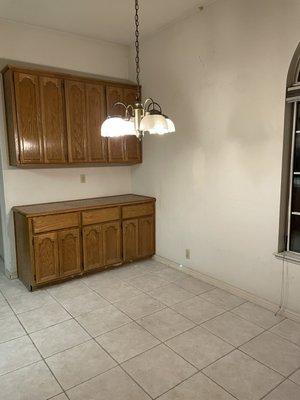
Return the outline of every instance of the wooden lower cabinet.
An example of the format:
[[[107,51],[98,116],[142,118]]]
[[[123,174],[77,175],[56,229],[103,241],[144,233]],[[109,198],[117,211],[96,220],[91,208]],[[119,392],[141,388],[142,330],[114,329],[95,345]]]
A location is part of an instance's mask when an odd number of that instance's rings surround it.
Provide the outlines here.
[[[57,232],[52,232],[50,233],[42,234],[34,236],[34,252],[35,268],[36,274],[35,272],[36,281],[38,284],[52,281],[59,278],[59,262],[58,247]]]
[[[80,236],[80,232],[78,228],[74,229],[64,230],[58,233],[58,244],[59,256],[60,276],[63,277],[71,276],[80,273],[81,269],[81,261]]]
[[[88,226],[83,228],[83,266],[85,271],[89,271],[97,269],[104,266],[103,245],[103,231],[101,225],[94,225],[92,226]]]
[[[155,199],[150,197],[134,195],[123,195],[104,198],[99,198],[57,203],[53,203],[14,207],[14,214],[18,275],[25,285],[31,290],[46,284],[57,282],[73,277],[140,259],[153,256],[155,249]]]
[[[133,261],[140,258],[144,258],[150,256],[154,254],[154,239],[155,235],[154,226],[154,217],[152,216],[137,219],[133,219],[127,220],[123,222],[123,257],[125,261]]]

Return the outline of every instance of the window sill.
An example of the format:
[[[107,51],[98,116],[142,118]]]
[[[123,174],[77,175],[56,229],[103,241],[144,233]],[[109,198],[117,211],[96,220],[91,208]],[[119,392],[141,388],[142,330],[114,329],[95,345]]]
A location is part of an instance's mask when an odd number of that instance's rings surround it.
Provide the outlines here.
[[[296,264],[300,264],[300,253],[296,253],[291,251],[283,251],[285,252],[276,253],[274,254],[276,258],[287,261],[288,262]]]

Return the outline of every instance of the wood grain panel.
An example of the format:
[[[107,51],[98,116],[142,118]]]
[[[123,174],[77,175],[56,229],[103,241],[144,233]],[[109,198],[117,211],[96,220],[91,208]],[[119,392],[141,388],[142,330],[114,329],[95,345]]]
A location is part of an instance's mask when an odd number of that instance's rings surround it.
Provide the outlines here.
[[[103,243],[104,261],[105,265],[110,265],[117,264],[121,262],[121,229],[120,222],[109,222],[111,223],[106,223],[102,225],[103,229]]]
[[[74,229],[59,231],[58,234],[59,258],[60,274],[61,277],[71,276],[80,273],[81,269],[81,261],[80,238],[80,232],[78,228]]]
[[[151,203],[146,203],[137,205],[133,205],[123,206],[122,209],[122,216],[124,219],[133,218],[149,215],[153,214],[154,212],[154,205],[151,201]]]
[[[144,217],[139,219],[139,228],[138,226],[139,234],[139,256],[141,257],[145,257],[153,255],[155,251],[154,240],[155,235],[154,234],[154,218],[155,217],[152,216],[148,217]]]
[[[44,76],[46,77],[40,77],[40,86],[42,125],[43,139],[44,159],[45,163],[66,163],[66,143],[65,120],[63,93],[63,81],[60,79]]]
[[[35,260],[36,280],[37,283],[47,283],[58,278],[59,276],[59,266],[58,247],[57,232],[43,234],[34,236],[34,256]]]
[[[39,87],[38,77],[36,75],[15,72],[14,77],[16,104],[18,129],[20,149],[20,161],[25,164],[43,163],[43,158],[42,140],[41,117]]]
[[[67,213],[65,214],[59,214],[44,216],[37,217],[33,218],[33,225],[34,233],[38,233],[67,228],[79,226],[79,213]]]
[[[123,260],[126,261],[132,261],[138,258],[139,248],[138,222],[138,219],[131,219],[133,220],[128,220],[123,222],[122,226],[123,232],[122,231],[123,237]]]
[[[119,207],[110,207],[112,208],[107,208],[96,210],[82,212],[82,224],[85,225],[97,224],[99,223],[116,220],[120,218],[120,211]]]
[[[98,268],[104,266],[103,243],[103,233],[101,225],[92,225],[94,226],[83,227],[83,267],[85,271],[90,271]]]
[[[66,110],[67,122],[68,148],[69,162],[74,163],[88,162],[87,145],[86,115],[86,107],[85,84],[82,82],[67,80],[65,84]]]
[[[88,151],[88,157],[90,162],[107,162],[107,139],[101,137],[101,126],[106,117],[105,94],[105,88],[103,85],[95,84],[86,84],[86,101],[87,123]]]

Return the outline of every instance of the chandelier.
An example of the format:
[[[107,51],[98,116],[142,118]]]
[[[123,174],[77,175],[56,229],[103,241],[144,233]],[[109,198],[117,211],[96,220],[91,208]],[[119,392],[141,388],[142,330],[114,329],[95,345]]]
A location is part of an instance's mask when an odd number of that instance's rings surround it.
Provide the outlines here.
[[[164,114],[163,114],[161,106],[151,98],[148,98],[143,104],[141,97],[140,74],[139,41],[139,1],[135,0],[135,43],[136,55],[135,59],[136,69],[136,80],[138,88],[135,105],[128,105],[123,102],[117,102],[113,104],[112,110],[119,106],[124,107],[124,116],[116,115],[108,116],[101,126],[101,135],[104,137],[118,137],[128,135],[134,135],[141,139],[145,133],[162,135],[167,133],[171,133],[175,132],[175,126],[171,119]]]

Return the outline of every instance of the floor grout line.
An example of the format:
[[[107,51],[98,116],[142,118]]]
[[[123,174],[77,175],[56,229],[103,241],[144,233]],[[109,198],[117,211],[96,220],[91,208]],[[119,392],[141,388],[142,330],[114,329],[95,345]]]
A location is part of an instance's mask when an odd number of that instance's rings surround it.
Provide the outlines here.
[[[224,313],[215,316],[199,324],[172,308],[176,304],[182,303],[195,297],[199,297],[204,301],[218,306],[217,304],[201,297],[201,295],[215,289],[215,288],[210,289],[197,295],[187,290],[176,284],[176,282],[169,282],[165,285],[159,286],[154,290],[173,284],[193,295],[190,299],[184,300],[169,306],[163,303],[158,299],[150,295],[149,292],[144,291],[137,287],[127,282],[123,279],[115,278],[122,282],[126,283],[130,287],[140,290],[141,294],[132,297],[135,297],[144,294],[154,299],[163,305],[164,305],[164,308],[142,317],[138,318],[139,319],[153,315],[163,310],[169,309],[180,315],[189,321],[196,325],[174,336],[163,341],[155,336],[152,332],[149,331],[129,315],[118,307],[115,303],[106,298],[95,290],[91,288],[84,282],[83,283],[86,287],[96,294],[110,303],[109,306],[113,305],[118,310],[129,318],[131,321],[118,327],[97,336],[92,336],[84,326],[77,320],[80,316],[74,316],[65,308],[63,304],[47,291],[50,297],[54,299],[57,304],[58,304],[69,314],[70,318],[66,320],[39,330],[29,333],[27,331],[10,304],[8,299],[3,295],[5,301],[12,311],[14,316],[16,317],[26,333],[20,337],[9,340],[4,343],[23,337],[27,335],[41,357],[42,359],[3,374],[2,376],[37,363],[43,361],[61,388],[63,393],[69,398],[67,394],[48,365],[46,359],[51,357],[56,354],[61,353],[59,352],[51,355],[52,356],[43,357],[31,338],[31,335],[42,330],[55,326],[68,321],[73,320],[78,323],[81,328],[89,335],[90,339],[62,351],[61,352],[66,351],[92,340],[112,359],[116,362],[116,365],[108,370],[94,376],[85,381],[73,386],[76,387],[86,382],[115,368],[120,367],[143,391],[145,393],[151,397],[141,385],[123,368],[122,364],[139,356],[159,346],[164,345],[192,366],[198,370],[193,374],[165,392],[160,394],[156,399],[166,393],[167,393],[176,387],[182,384],[193,376],[200,372],[202,373],[228,393],[232,394],[204,373],[203,369],[207,368],[236,350],[240,351],[265,367],[270,369],[285,378],[280,383],[261,398],[262,399],[278,387],[298,370],[298,368],[287,377],[284,376],[280,373],[267,365],[266,365],[243,351],[239,348],[259,336],[267,332],[272,333],[284,340],[295,345],[295,343],[275,333],[269,331],[273,328],[285,320],[282,320],[268,328],[261,327],[250,320],[242,317],[233,313],[234,315],[259,327],[264,330],[244,343],[238,346],[235,346],[225,340],[207,329],[202,325],[209,321],[234,310],[244,303],[242,303],[232,309],[224,310]],[[234,347],[230,352],[216,360],[202,369],[196,367],[188,361],[181,355],[168,346],[167,341],[196,328],[197,327],[202,327],[215,336]],[[158,344],[120,363],[104,348],[97,342],[96,338],[118,329],[132,323],[136,323],[160,342]],[[42,306],[27,311],[33,311],[44,306]],[[94,309],[88,312],[80,315],[83,315],[95,311]],[[152,270],[148,272],[155,274]],[[106,307],[100,307],[99,310],[100,310]],[[130,280],[135,278],[126,278]],[[18,297],[22,295],[21,294],[14,297]],[[188,278],[190,274],[186,274]],[[51,397],[51,399],[56,396],[56,395]],[[144,276],[143,274],[138,276]],[[0,292],[3,293],[0,288]]]

